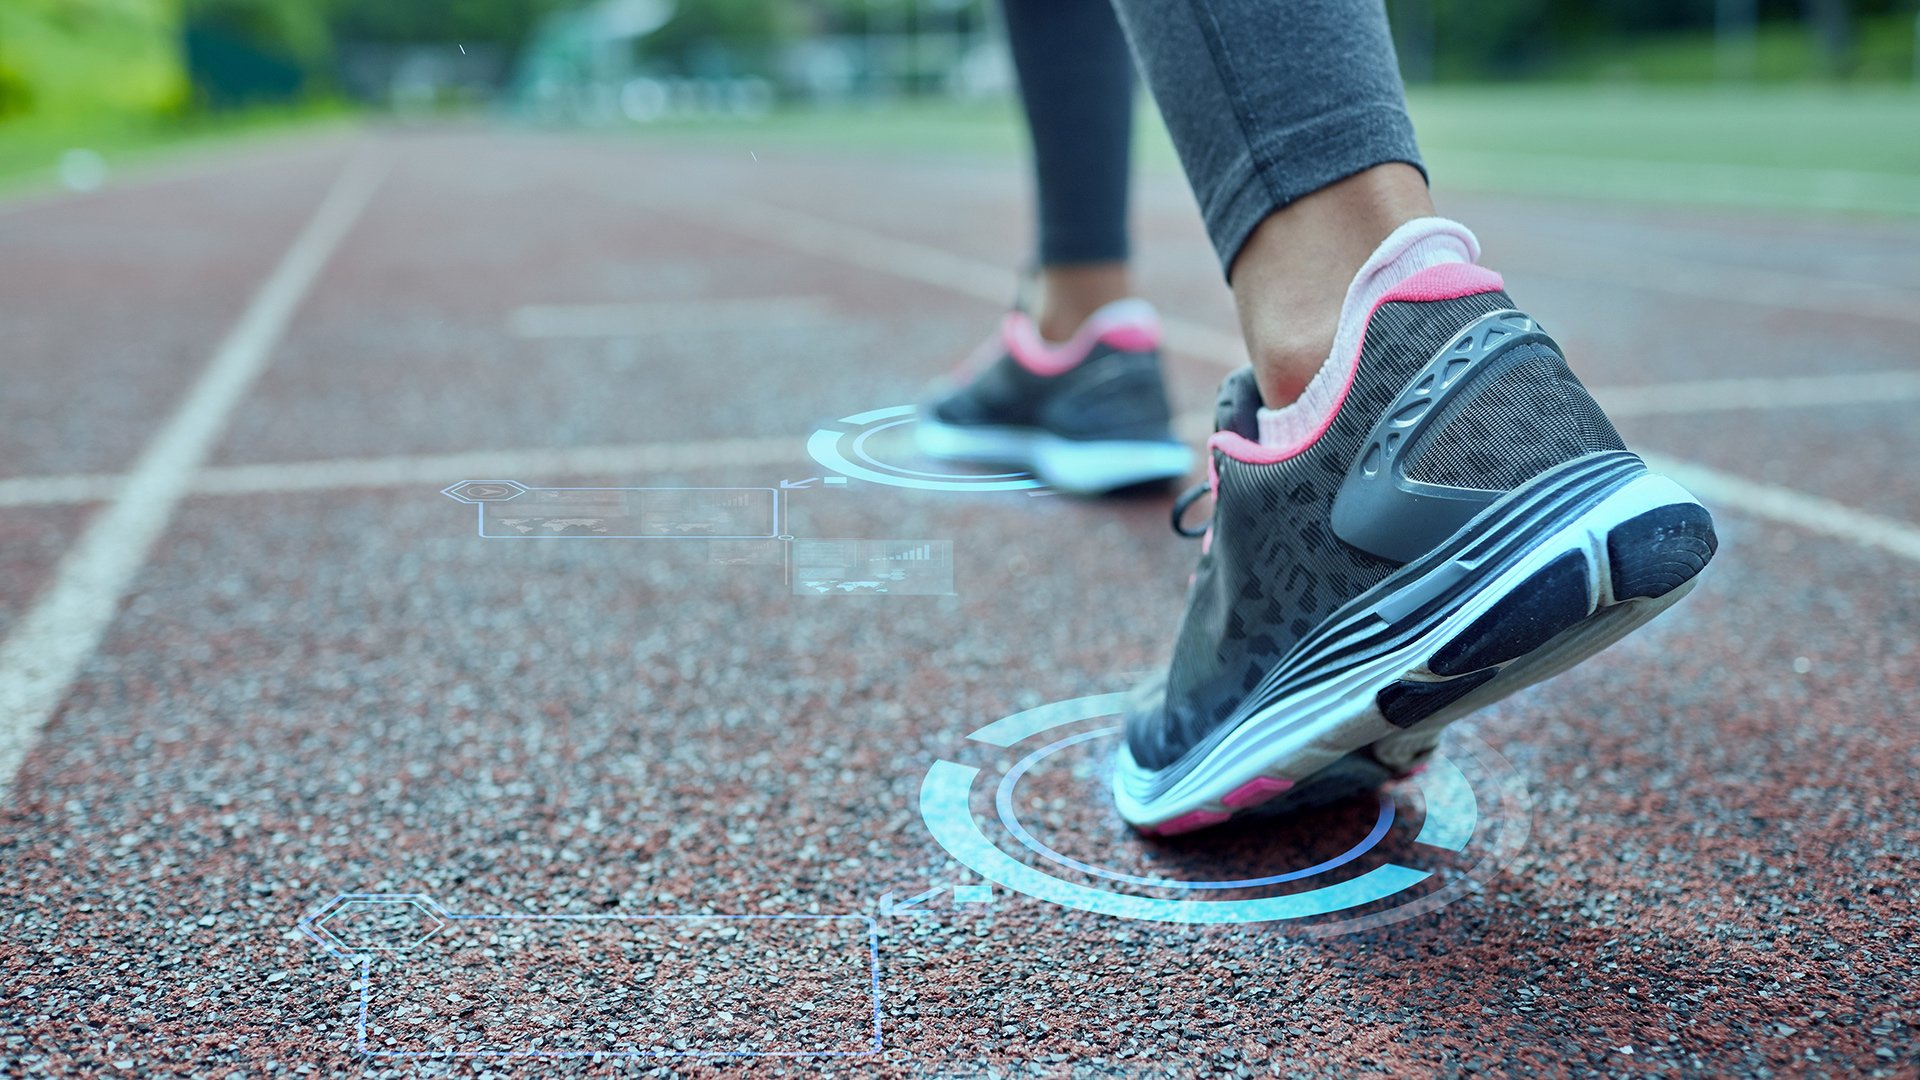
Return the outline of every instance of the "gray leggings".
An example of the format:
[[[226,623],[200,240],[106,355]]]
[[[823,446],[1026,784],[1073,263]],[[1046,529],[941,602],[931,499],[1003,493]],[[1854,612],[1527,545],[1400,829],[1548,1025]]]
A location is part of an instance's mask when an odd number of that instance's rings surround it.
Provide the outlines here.
[[[1227,268],[1259,221],[1296,199],[1374,165],[1402,161],[1421,168],[1382,0],[1002,0],[1033,145],[1039,207],[1039,260],[1047,266],[1122,260],[1128,256],[1126,221],[1133,64],[1136,59],[1171,133],[1223,267]]]

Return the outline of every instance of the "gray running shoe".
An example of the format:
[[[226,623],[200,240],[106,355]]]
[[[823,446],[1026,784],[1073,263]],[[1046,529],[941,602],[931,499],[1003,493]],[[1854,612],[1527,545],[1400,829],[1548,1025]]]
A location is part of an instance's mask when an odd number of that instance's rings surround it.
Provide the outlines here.
[[[1006,317],[984,363],[965,384],[922,406],[914,431],[919,450],[934,459],[1025,468],[1054,488],[1077,494],[1099,494],[1126,487],[1183,478],[1193,466],[1193,453],[1173,436],[1159,355],[1160,331],[1156,314],[1143,300],[1124,300],[1103,307],[1064,345],[1043,342],[1029,317],[1017,310]]]
[[[1367,326],[1355,372],[1327,426],[1300,446],[1272,447],[1256,443],[1259,396],[1249,368],[1223,383],[1212,440],[1214,512],[1167,674],[1135,693],[1113,784],[1120,814],[1144,833],[1166,835],[1214,825],[1249,807],[1274,800],[1311,802],[1412,772],[1436,746],[1441,729],[1461,716],[1574,665],[1633,630],[1688,593],[1717,547],[1712,518],[1690,494],[1627,451],[1614,428],[1534,320],[1513,307],[1496,273],[1460,264],[1417,273],[1376,307]]]

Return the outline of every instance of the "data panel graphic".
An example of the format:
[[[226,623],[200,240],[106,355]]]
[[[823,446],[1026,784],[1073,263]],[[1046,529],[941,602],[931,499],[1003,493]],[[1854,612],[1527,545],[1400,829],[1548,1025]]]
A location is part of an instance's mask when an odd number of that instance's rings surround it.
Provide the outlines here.
[[[954,591],[952,546],[949,540],[804,539],[792,540],[791,590],[795,596],[845,595],[951,595]]]
[[[878,930],[872,918],[853,915],[768,915],[470,914],[453,912],[424,894],[342,894],[300,920],[299,929],[329,953],[357,965],[356,1047],[363,1055],[390,1058],[603,1058],[853,1057],[877,1054],[881,1048]]]
[[[528,487],[515,482],[465,482],[446,488],[443,494],[476,507],[479,536],[491,539],[773,539],[779,535],[778,491],[770,488],[738,487]]]

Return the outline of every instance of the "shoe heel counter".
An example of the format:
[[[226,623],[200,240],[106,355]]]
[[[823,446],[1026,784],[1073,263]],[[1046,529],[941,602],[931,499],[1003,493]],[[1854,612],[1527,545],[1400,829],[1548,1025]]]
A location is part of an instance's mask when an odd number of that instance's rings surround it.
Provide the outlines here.
[[[1485,314],[1455,335],[1407,384],[1382,413],[1349,470],[1333,506],[1332,529],[1344,542],[1382,557],[1405,563],[1430,550],[1494,501],[1556,465],[1592,453],[1624,450],[1624,444],[1594,399],[1567,366],[1558,345],[1528,316],[1511,308]]]
[[[1469,380],[1455,399],[1442,404],[1430,425],[1405,453],[1405,475],[1418,482],[1509,492],[1547,469],[1584,454],[1625,449],[1623,441],[1597,402],[1572,371],[1551,339],[1517,346]]]

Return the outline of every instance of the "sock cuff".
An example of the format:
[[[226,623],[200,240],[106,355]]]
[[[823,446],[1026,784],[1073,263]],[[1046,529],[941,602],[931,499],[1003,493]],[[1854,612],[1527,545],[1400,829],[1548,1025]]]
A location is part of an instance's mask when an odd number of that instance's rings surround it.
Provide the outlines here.
[[[1463,223],[1437,216],[1428,216],[1414,219],[1402,224],[1386,237],[1356,274],[1349,293],[1370,275],[1408,252],[1423,246],[1433,250],[1450,249],[1458,252],[1460,262],[1478,263],[1482,250],[1476,235]]]
[[[1295,402],[1278,409],[1263,408],[1258,411],[1259,442],[1278,448],[1300,448],[1317,439],[1331,420],[1358,361],[1359,348],[1372,311],[1396,286],[1420,271],[1450,263],[1476,264],[1481,249],[1476,236],[1464,224],[1436,216],[1413,219],[1399,226],[1382,241],[1355,274],[1346,293],[1330,355]]]

